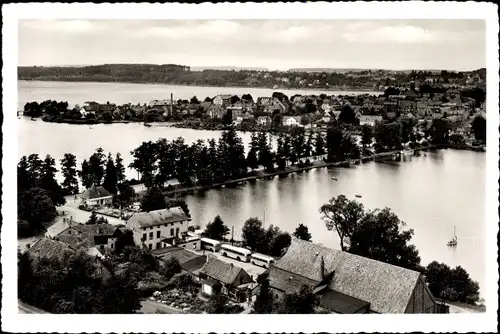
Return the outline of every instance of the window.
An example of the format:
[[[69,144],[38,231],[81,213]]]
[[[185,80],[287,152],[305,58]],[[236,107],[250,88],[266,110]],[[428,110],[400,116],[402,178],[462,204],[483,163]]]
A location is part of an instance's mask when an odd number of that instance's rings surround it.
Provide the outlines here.
[[[174,236],[174,230],[172,227],[170,230],[170,236]]]
[[[157,231],[157,238],[160,238],[161,234],[161,231]]]
[[[149,244],[148,246],[149,250],[152,250],[152,244]]]
[[[149,234],[149,238],[150,240],[153,239],[153,232],[150,232]]]
[[[177,227],[176,230],[176,237],[180,236],[179,235],[179,227]]]
[[[147,235],[145,232],[142,237],[142,241],[145,241],[147,239]]]
[[[160,249],[161,248],[161,244],[162,243],[158,242],[156,244],[156,249]]]

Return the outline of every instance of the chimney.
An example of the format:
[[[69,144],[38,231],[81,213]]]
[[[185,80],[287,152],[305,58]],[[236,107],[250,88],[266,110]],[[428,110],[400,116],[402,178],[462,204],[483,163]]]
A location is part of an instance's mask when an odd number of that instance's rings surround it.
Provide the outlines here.
[[[324,259],[322,255],[320,265],[320,275],[322,281],[325,277],[325,270]]]

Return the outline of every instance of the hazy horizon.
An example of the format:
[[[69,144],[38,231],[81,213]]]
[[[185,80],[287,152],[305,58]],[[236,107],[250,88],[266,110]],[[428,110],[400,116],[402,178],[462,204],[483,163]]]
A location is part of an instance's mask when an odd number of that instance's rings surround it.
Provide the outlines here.
[[[422,70],[441,70],[468,71],[486,68],[486,29],[484,20],[432,20],[19,20],[18,66],[87,66],[109,64],[176,64],[197,68],[235,67],[240,68],[263,68],[282,71],[297,68],[351,69]]]

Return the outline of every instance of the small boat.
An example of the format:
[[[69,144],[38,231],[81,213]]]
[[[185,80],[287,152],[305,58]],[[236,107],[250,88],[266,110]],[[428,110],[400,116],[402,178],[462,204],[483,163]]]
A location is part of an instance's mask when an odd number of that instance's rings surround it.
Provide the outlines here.
[[[31,118],[31,121],[36,121],[36,119],[35,118]]]
[[[152,125],[147,123],[144,123],[144,126],[149,127],[153,126]]]
[[[359,198],[363,197],[361,195],[357,194],[356,193],[355,197]]]
[[[447,244],[448,247],[456,247],[458,242],[456,234],[456,226],[454,226],[454,235],[452,239],[453,240],[450,240]]]
[[[93,126],[89,126],[89,129],[93,129]]]
[[[338,179],[334,177],[330,178],[335,181],[339,180]]]

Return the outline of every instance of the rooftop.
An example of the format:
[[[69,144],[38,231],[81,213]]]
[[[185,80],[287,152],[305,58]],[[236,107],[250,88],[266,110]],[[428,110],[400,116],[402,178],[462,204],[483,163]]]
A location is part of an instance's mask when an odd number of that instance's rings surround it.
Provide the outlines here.
[[[74,252],[74,249],[68,245],[64,243],[51,239],[47,237],[43,237],[34,244],[31,247],[28,251],[29,254],[33,256],[48,258],[60,258],[64,253],[69,252]]]
[[[101,186],[97,186],[99,187],[93,187],[85,190],[80,197],[87,199],[92,199],[110,196],[113,196],[108,191]]]
[[[278,268],[318,282],[322,280],[320,267],[321,259],[324,259],[325,274],[335,272],[328,285],[330,289],[370,303],[373,311],[380,313],[404,313],[412,293],[420,276],[418,272],[371,259],[332,249],[292,237],[292,242],[286,254],[274,264]]]
[[[245,271],[241,268],[233,265],[233,264],[222,261],[214,257],[208,257],[207,261],[203,267],[201,268],[200,273],[207,275],[207,276],[225,284],[232,285],[235,281],[237,277],[242,270]]]
[[[155,226],[167,223],[176,222],[187,220],[191,220],[182,209],[181,207],[173,207],[173,208],[157,210],[153,211],[147,212],[134,213],[129,219],[126,223],[137,223],[139,226],[144,227]]]

